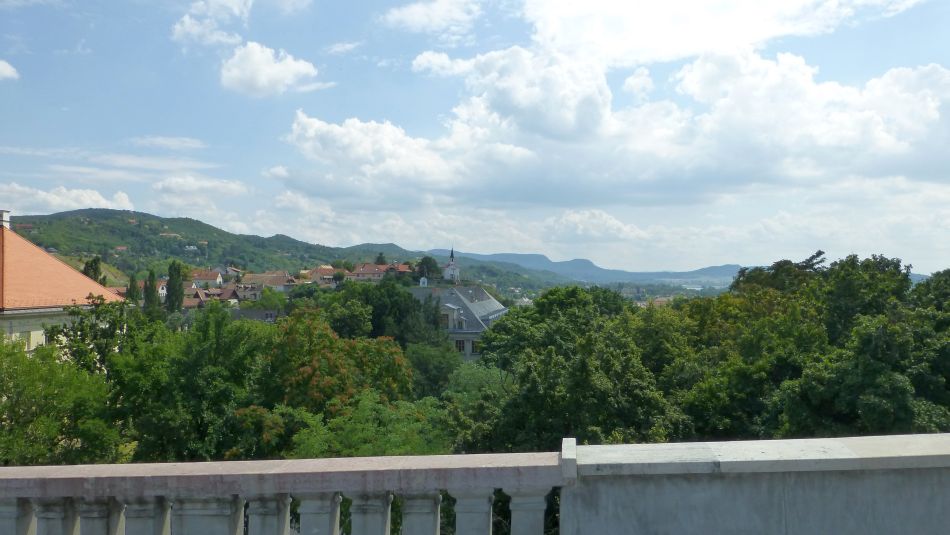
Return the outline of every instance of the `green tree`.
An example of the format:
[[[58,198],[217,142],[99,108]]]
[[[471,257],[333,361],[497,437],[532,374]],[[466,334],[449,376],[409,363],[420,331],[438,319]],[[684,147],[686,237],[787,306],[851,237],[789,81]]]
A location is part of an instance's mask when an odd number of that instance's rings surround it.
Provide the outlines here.
[[[439,397],[446,391],[451,375],[464,363],[461,355],[455,348],[448,344],[437,346],[421,344],[409,344],[406,350],[406,355],[413,367],[414,391],[415,395],[419,398],[430,396]]]
[[[53,347],[41,347],[29,356],[20,343],[0,341],[0,411],[0,465],[103,463],[116,462],[119,458],[120,433],[109,417],[108,402],[108,388],[104,376],[90,373],[68,360],[61,359]]]
[[[325,316],[333,331],[343,338],[358,338],[368,336],[372,329],[372,308],[356,300],[348,300],[341,302],[333,302],[324,310]]]
[[[246,301],[241,303],[242,308],[250,309],[274,311],[280,314],[286,311],[288,303],[286,294],[282,293],[266,286],[262,291],[260,299],[253,301]]]
[[[385,253],[379,252],[375,260],[375,264],[378,265],[388,264],[387,260],[384,254]]]
[[[93,280],[103,285],[106,285],[106,277],[102,271],[102,262],[101,257],[95,256],[83,264],[82,273]]]
[[[416,272],[416,280],[422,277],[426,277],[430,279],[438,279],[442,277],[442,269],[438,262],[432,256],[423,256],[420,260],[416,267],[415,274]]]
[[[127,287],[126,294],[126,300],[132,303],[137,305],[142,298],[142,292],[138,285],[136,274],[134,272],[129,275],[129,283]]]
[[[105,303],[101,296],[90,296],[90,307],[73,306],[66,310],[71,321],[49,326],[45,332],[46,339],[60,351],[61,355],[83,370],[92,373],[103,373],[108,374],[111,357],[121,345],[126,335],[126,306],[120,302]]]
[[[143,292],[143,309],[147,317],[151,319],[158,319],[162,315],[160,299],[155,271],[149,270],[148,275]]]
[[[168,271],[169,277],[166,285],[167,293],[165,303],[165,308],[167,312],[172,313],[179,312],[182,308],[184,296],[185,266],[177,261],[173,261],[169,264]]]
[[[388,402],[375,391],[368,389],[358,394],[350,405],[325,423],[318,420],[294,435],[292,457],[298,458],[395,455],[430,455],[451,453],[452,440],[445,423],[448,415],[434,398],[426,398],[415,402],[405,401]]]

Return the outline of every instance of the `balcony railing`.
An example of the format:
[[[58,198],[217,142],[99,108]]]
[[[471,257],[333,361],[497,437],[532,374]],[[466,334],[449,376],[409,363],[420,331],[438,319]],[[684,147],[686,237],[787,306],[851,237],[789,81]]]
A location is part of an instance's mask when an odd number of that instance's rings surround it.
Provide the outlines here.
[[[192,463],[19,467],[0,468],[0,535],[242,535],[285,535],[298,531],[307,535],[340,534],[342,497],[350,498],[349,523],[353,535],[389,535],[394,497],[400,497],[402,534],[439,534],[441,498],[446,491],[454,500],[456,534],[491,534],[493,491],[501,489],[510,496],[510,529],[513,535],[542,535],[548,492],[560,486],[560,533],[565,534],[656,533],[946,533],[950,524],[950,434],[831,439],[603,446],[575,446],[573,439],[565,439],[561,452],[543,453]]]

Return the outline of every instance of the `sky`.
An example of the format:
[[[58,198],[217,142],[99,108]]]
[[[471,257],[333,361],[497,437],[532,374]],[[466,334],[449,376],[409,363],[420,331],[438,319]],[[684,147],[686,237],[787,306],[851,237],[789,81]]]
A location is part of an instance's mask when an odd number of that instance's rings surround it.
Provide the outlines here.
[[[391,242],[413,250],[454,247],[461,251],[543,253],[555,260],[587,258],[604,267],[632,270],[683,270],[721,264],[765,265],[784,258],[799,260],[822,248],[832,260],[850,254],[900,257],[920,274],[950,268],[950,31],[950,2],[940,0],[670,0],[663,2],[588,0],[419,0],[341,2],[328,0],[0,0],[0,207],[23,216],[98,206],[199,219],[230,231],[267,236],[277,233],[331,246]]]

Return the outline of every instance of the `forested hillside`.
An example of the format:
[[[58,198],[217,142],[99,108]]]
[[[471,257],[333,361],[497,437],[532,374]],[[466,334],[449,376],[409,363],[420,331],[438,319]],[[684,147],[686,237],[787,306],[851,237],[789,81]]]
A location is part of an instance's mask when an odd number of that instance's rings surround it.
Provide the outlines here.
[[[127,273],[137,273],[141,279],[149,268],[162,276],[170,260],[178,260],[192,266],[236,266],[249,271],[287,270],[292,273],[336,260],[346,260],[355,263],[373,261],[380,252],[389,260],[410,261],[420,258],[424,253],[409,251],[392,244],[365,244],[339,248],[307,243],[282,235],[267,237],[233,234],[193,219],[185,218],[164,218],[140,212],[100,209],[89,209],[39,216],[14,216],[13,223],[19,233],[42,247],[55,249],[60,255],[80,259],[100,256],[105,263]],[[571,283],[570,279],[553,273],[529,269],[513,264],[464,259],[460,263],[466,279],[493,285],[503,291],[512,288],[534,291],[560,284]],[[439,257],[440,262],[447,262],[447,257]],[[81,265],[81,260],[72,262]]]

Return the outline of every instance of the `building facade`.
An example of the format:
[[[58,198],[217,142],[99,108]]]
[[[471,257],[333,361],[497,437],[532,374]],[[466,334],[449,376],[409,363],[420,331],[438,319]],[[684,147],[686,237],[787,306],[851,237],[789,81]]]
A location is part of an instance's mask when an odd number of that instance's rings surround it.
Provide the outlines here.
[[[106,302],[121,301],[121,297],[61,261],[14,232],[11,228],[9,211],[0,210],[0,326],[6,338],[23,341],[29,351],[45,343],[44,328],[53,325],[61,325],[70,320],[66,307],[88,305],[90,297],[99,296]]]

